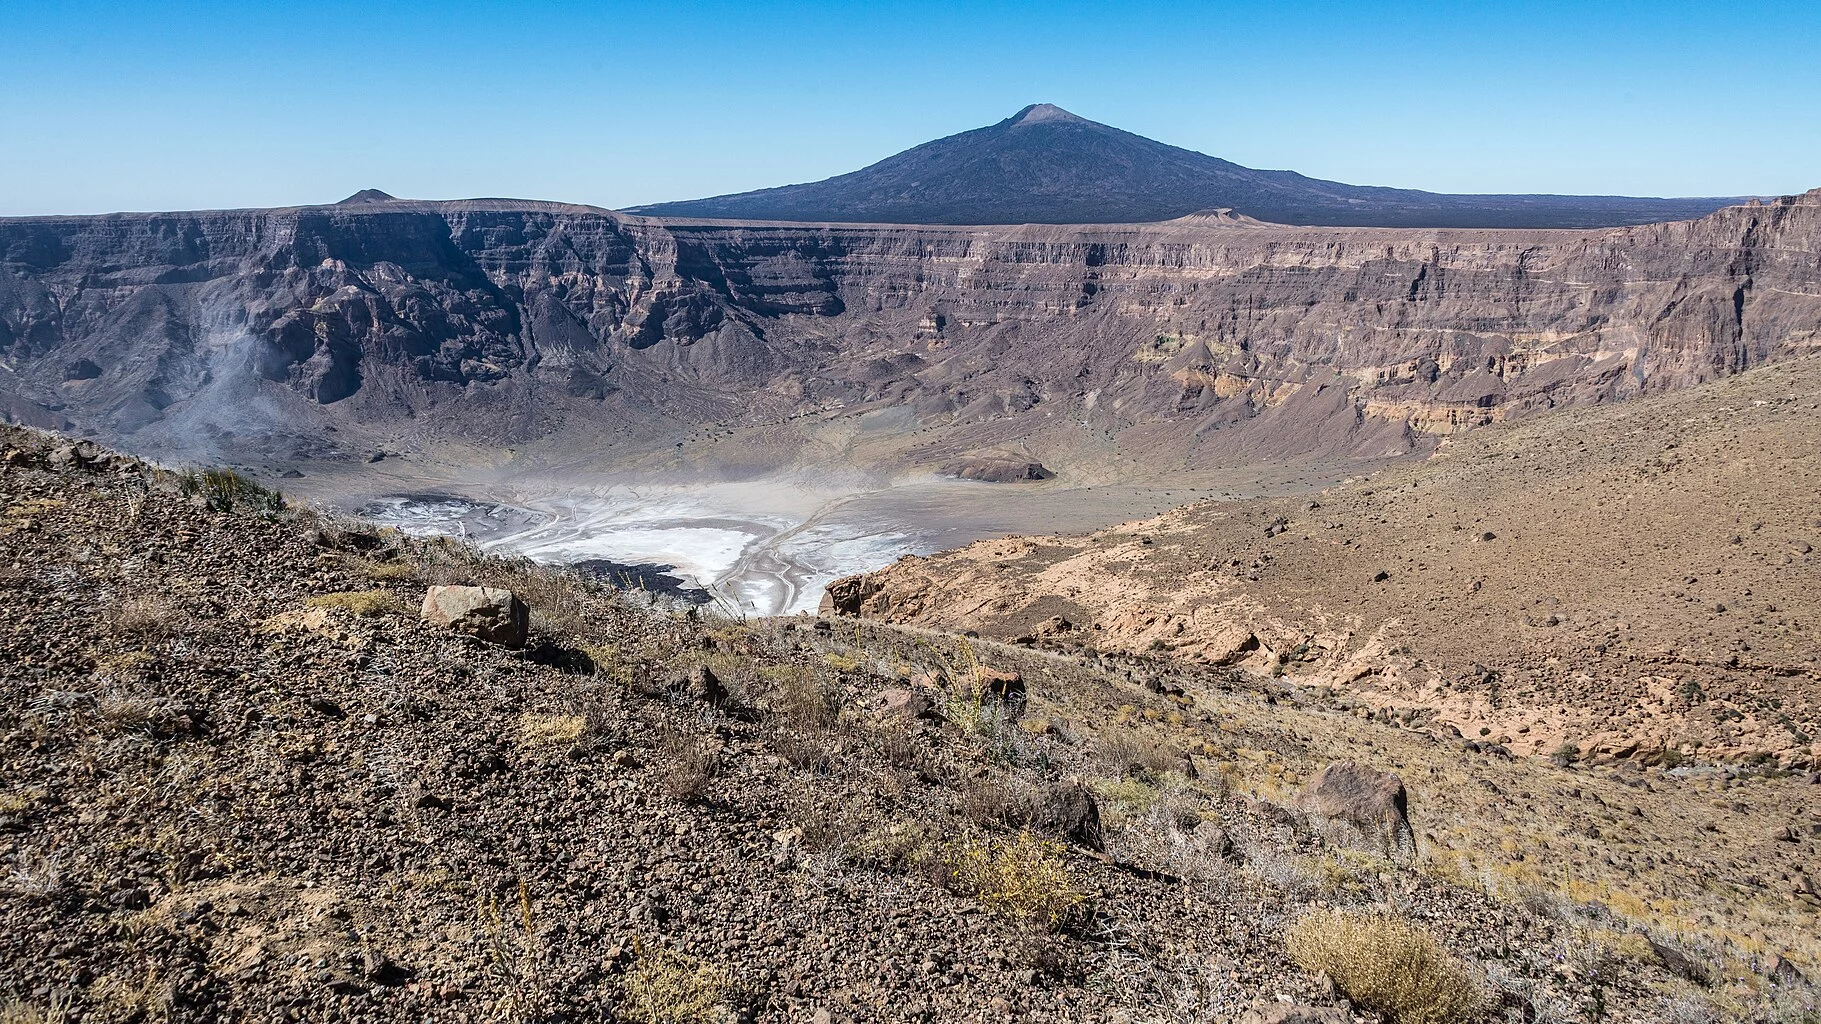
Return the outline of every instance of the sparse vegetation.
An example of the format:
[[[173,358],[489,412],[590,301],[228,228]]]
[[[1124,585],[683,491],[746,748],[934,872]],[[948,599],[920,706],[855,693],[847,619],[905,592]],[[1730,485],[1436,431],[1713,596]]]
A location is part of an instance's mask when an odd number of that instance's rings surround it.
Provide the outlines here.
[[[1011,1016],[1230,1021],[1249,1002],[1311,987],[1270,945],[1312,901],[1413,907],[1451,946],[1484,954],[1498,986],[1538,1021],[1680,1019],[1671,994],[1686,988],[1687,1019],[1802,1020],[1799,1009],[1760,1009],[1766,991],[1799,1008],[1810,990],[1768,983],[1773,953],[1807,972],[1817,958],[1803,903],[1774,904],[1744,882],[1793,883],[1814,798],[1800,777],[1730,757],[1672,777],[1595,763],[1571,774],[1391,728],[1242,675],[1119,655],[1064,657],[869,623],[829,631],[798,617],[737,623],[642,605],[561,573],[532,574],[568,621],[540,615],[525,650],[486,648],[379,616],[359,623],[298,610],[302,587],[342,609],[357,594],[411,615],[421,582],[498,582],[524,566],[308,512],[222,516],[160,489],[143,493],[146,526],[128,540],[184,531],[155,587],[122,584],[142,568],[96,543],[93,563],[57,564],[91,499],[40,506],[35,529],[9,535],[0,574],[24,596],[0,681],[8,763],[25,766],[0,808],[18,848],[0,860],[0,980],[41,1009],[72,969],[95,979],[70,993],[83,1019],[157,1019],[215,1008],[258,1019],[283,978],[316,979],[298,1013],[331,1016],[343,991],[359,991],[374,1020],[420,1019],[428,1000],[503,1019],[714,1020],[750,1003],[761,1018],[838,999],[803,962],[835,948],[888,999],[924,1002],[942,1020],[1003,998]],[[1365,849],[1352,827],[1299,810],[1298,788],[1340,750],[1401,773],[1431,862],[1427,876]],[[1339,978],[1361,1008],[1381,997],[1388,1021],[1427,1022],[1439,996],[1399,973],[1411,962],[1479,972],[1433,943],[1415,960],[1381,937],[1352,947],[1380,965]],[[264,930],[267,968],[225,986],[216,968],[158,953],[171,938],[246,927]],[[30,923],[92,898],[119,910],[66,916],[72,946],[54,956]],[[618,946],[629,929],[663,935],[669,951]],[[256,561],[217,538],[229,529],[265,546]],[[273,585],[274,551],[294,560],[297,581]],[[129,598],[145,602],[147,624],[121,627]],[[1665,889],[1694,868],[1711,880],[1699,889]],[[243,819],[228,844],[215,824],[227,813]],[[748,990],[714,959],[738,960]],[[280,614],[310,625],[263,628]],[[161,606],[185,617],[167,630]]]
[[[1352,1000],[1385,1016],[1391,1024],[1465,1024],[1478,1018],[1488,1004],[1481,983],[1464,962],[1444,949],[1431,934],[1387,910],[1312,910],[1299,919],[1288,933],[1287,946],[1291,958],[1304,969],[1328,974]]]
[[[114,617],[114,623],[122,632],[152,636],[169,634],[178,628],[183,619],[183,614],[175,603],[162,595],[149,593],[131,595],[122,599]]]
[[[638,1024],[716,1024],[734,1021],[738,987],[729,971],[703,959],[667,949],[650,942],[642,941],[637,944],[637,959],[621,981],[622,998],[621,1016]]]

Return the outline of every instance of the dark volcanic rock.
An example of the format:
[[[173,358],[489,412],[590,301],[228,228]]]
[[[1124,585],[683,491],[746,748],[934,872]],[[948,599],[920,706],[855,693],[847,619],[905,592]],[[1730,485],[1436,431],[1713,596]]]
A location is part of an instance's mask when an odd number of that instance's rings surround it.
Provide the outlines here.
[[[1255,170],[1214,157],[1168,145],[1081,118],[1050,104],[1035,104],[996,124],[926,143],[854,172],[817,182],[639,208],[635,211],[658,216],[774,220],[936,224],[1109,223],[1160,221],[1214,209],[1231,209],[1247,217],[1274,223],[1406,227],[1585,227],[1630,224],[1698,217],[1737,200],[1541,195],[1452,195],[1323,181],[1288,171]]]
[[[1324,816],[1348,821],[1367,829],[1381,830],[1398,844],[1408,842],[1413,835],[1408,816],[1408,800],[1404,783],[1396,775],[1378,771],[1350,762],[1339,762],[1325,766],[1299,795],[1296,802],[1304,809]]]

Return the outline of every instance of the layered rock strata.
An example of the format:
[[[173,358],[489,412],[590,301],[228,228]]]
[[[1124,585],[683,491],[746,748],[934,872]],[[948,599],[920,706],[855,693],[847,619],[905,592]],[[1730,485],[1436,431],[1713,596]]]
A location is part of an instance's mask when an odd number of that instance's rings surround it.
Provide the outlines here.
[[[1129,437],[1226,460],[1406,452],[1437,436],[1549,407],[1670,390],[1821,346],[1821,190],[1763,205],[1728,208],[1700,220],[1589,232],[1283,228],[1221,215],[1129,226],[978,228],[665,222],[552,203],[375,201],[333,207],[0,220],[0,408],[10,420],[83,433],[151,451],[208,442],[222,454],[333,454],[373,435],[515,442],[549,435],[642,438],[657,447],[694,425],[780,425],[890,405],[909,408],[913,423],[942,428],[909,451],[930,461],[1012,437],[1033,438],[1026,454],[1054,467],[1075,452],[1141,427]]]

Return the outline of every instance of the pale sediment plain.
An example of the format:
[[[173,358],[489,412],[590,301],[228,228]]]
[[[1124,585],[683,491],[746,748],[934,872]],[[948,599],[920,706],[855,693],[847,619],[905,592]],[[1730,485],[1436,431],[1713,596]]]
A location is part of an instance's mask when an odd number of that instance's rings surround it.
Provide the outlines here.
[[[542,563],[577,565],[602,562],[667,572],[708,593],[715,606],[732,615],[761,616],[814,612],[827,583],[842,576],[878,569],[906,555],[924,555],[995,536],[1076,532],[1146,516],[1212,493],[1234,497],[1294,493],[1333,482],[1326,474],[1299,467],[1197,475],[1194,480],[1085,486],[1062,480],[1016,485],[953,480],[925,473],[889,480],[857,478],[835,486],[810,474],[788,474],[746,481],[621,481],[608,476],[564,482],[539,475],[490,479],[416,479],[412,486],[380,490],[397,476],[353,474],[313,482],[304,492],[310,499],[419,536],[444,535],[465,538],[490,551],[522,554]]]

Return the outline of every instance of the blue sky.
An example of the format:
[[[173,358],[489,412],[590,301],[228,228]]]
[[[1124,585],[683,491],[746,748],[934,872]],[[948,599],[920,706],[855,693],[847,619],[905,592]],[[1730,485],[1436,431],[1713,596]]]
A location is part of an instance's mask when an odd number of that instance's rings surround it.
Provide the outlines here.
[[[1000,120],[1030,102],[1045,101],[1137,133],[1246,164],[1353,182],[1440,190],[1701,195],[1776,194],[1821,186],[1821,3],[1789,3],[1091,3],[902,4],[342,2],[286,4],[0,0],[0,215],[281,205],[332,201],[365,186],[413,197],[515,196],[623,206],[805,181],[856,168],[921,141]]]

